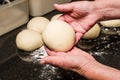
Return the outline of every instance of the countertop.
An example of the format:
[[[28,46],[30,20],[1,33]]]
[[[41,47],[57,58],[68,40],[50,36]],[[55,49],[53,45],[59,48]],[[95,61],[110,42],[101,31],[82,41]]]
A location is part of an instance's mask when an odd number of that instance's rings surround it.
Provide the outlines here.
[[[83,77],[73,72],[69,71],[56,67],[49,65],[38,65],[25,62],[21,60],[18,56],[16,52],[17,50],[15,42],[16,35],[22,30],[26,28],[26,23],[18,28],[2,36],[0,36],[0,80],[88,80]],[[91,55],[95,57],[95,59],[99,61],[100,63],[113,67],[117,69],[120,69],[120,36],[116,35],[110,36],[103,35],[107,37],[107,39],[105,39],[101,37],[100,38],[97,43],[91,50],[86,50],[91,53]],[[60,13],[56,11],[54,11],[50,13],[45,15],[43,15],[49,19],[54,15],[58,13]]]
[[[87,80],[84,77],[80,76],[77,74],[73,72],[69,71],[56,67],[49,65],[43,65],[33,64],[23,61],[18,57],[17,52],[17,48],[15,43],[16,35],[22,30],[26,28],[26,24],[23,25],[16,29],[2,36],[0,36],[0,80],[77,80],[77,78],[81,80]],[[59,13],[60,12],[54,11],[49,13],[45,15],[42,15],[50,20],[52,16]],[[75,75],[74,77],[73,79],[73,75]],[[78,78],[79,77],[81,78]]]

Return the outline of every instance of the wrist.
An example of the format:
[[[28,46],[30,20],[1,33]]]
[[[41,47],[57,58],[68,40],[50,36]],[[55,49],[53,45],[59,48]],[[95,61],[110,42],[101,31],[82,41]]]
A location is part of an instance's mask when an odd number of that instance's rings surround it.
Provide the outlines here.
[[[95,69],[99,66],[97,66],[98,62],[95,60],[89,60],[87,61],[86,61],[84,65],[80,66],[82,65],[78,65],[78,67],[77,67],[72,71],[74,71],[83,76],[90,79],[91,76],[92,78],[91,73],[93,73],[93,70],[91,69]]]
[[[120,78],[120,74],[119,76],[120,72],[120,71],[116,69],[106,66],[96,61],[93,61],[91,62],[87,65],[82,68],[82,72],[81,70],[78,70],[77,72],[88,79],[93,80],[119,80]]]
[[[106,1],[106,0],[97,0],[97,1],[93,1],[93,5],[94,5],[94,7],[93,10],[96,14],[100,16],[100,20],[116,19],[116,18],[120,18],[120,15],[119,14],[120,14],[120,1],[119,0],[110,0],[110,1]],[[115,2],[117,2],[117,4]],[[114,3],[115,3],[115,4]]]

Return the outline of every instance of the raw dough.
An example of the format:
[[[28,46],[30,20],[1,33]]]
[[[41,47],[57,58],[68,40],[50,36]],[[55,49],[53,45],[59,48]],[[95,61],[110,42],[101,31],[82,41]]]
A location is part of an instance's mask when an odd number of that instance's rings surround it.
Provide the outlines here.
[[[40,33],[42,33],[42,32],[46,26],[49,22],[49,20],[47,18],[43,17],[37,17],[33,18],[28,22],[27,27],[29,29],[36,31]]]
[[[85,33],[82,38],[85,39],[94,39],[98,37],[100,33],[100,26],[97,24],[95,24],[92,28]]]
[[[22,31],[17,35],[16,40],[16,44],[19,49],[26,51],[32,51],[42,46],[43,44],[41,33],[40,35],[39,33],[32,30],[26,30],[28,29]]]
[[[43,40],[47,46],[51,49],[55,51],[66,51],[70,50],[73,46],[75,41],[75,33],[71,26],[65,22],[63,21],[58,20],[54,20],[50,22],[47,26],[43,32],[42,37],[43,35]]]
[[[117,20],[112,20],[102,21],[100,22],[102,26],[103,25],[105,27],[120,27],[120,19],[115,19]]]
[[[63,14],[57,14],[55,15],[51,18],[51,21],[56,20]]]

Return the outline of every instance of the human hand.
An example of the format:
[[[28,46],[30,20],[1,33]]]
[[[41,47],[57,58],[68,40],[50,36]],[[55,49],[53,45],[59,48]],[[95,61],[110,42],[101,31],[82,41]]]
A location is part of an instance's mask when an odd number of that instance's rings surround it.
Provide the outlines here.
[[[105,0],[97,0],[95,1],[99,1],[94,4],[94,0],[93,2],[84,1],[74,2],[66,4],[58,5],[56,4],[54,5],[56,9],[64,13],[59,19],[63,20],[70,24],[72,26],[76,33],[76,42],[80,39],[83,34],[99,20],[104,20],[112,18],[116,18],[120,17],[120,10],[120,0],[116,0],[117,2],[117,6],[116,3],[114,5],[114,0],[107,1]],[[88,53],[81,50],[75,47],[73,49],[67,52],[57,52],[51,51],[48,49],[46,49],[49,56],[45,57],[46,58],[41,59],[41,64],[50,64],[61,67],[67,69],[72,70],[88,78],[88,79],[99,80],[119,80],[120,78],[119,73],[120,75],[120,71],[104,65],[98,62],[90,55]],[[102,74],[105,73],[107,74]],[[114,76],[111,76],[112,75]]]
[[[75,47],[73,49],[67,52],[56,52],[52,51],[47,48],[46,49],[47,52],[49,56],[46,57],[40,60],[42,61],[39,63],[44,64],[49,64],[61,67],[67,69],[80,73],[82,76],[86,71],[84,70],[88,70],[85,68],[89,67],[89,64],[90,66],[92,62],[96,62],[96,60],[89,54],[88,53],[81,50]]]
[[[62,5],[55,4],[54,7],[59,11],[65,13],[58,19],[65,21],[71,25],[75,31],[76,33],[76,42],[80,39],[83,34],[91,27],[99,20],[100,16],[96,14],[98,13],[93,9],[94,5],[93,6],[92,2],[84,1],[77,1],[79,2],[75,2],[64,4],[60,4]]]
[[[116,69],[106,66],[96,61],[91,55],[86,52],[83,51],[75,47],[73,49],[67,52],[55,52],[50,50],[46,48],[46,50],[49,56],[46,57],[40,60],[40,63],[43,64],[49,64],[63,68],[74,71],[83,76],[91,80],[119,80],[120,78],[120,71]],[[112,75],[114,76],[111,76]]]
[[[76,42],[80,39],[83,34],[90,28],[98,21],[103,20],[116,19],[120,18],[120,0],[109,0],[111,1],[103,0],[96,0],[92,1],[79,1],[63,4],[59,4],[61,5],[55,4],[54,6],[57,10],[64,13],[63,16],[60,17],[60,19],[65,21],[71,25],[75,31],[76,33]]]

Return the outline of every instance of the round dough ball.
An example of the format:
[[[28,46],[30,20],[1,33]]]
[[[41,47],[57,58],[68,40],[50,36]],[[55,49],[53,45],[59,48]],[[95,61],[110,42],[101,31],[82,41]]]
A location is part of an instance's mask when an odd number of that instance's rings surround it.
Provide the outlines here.
[[[73,46],[75,41],[75,33],[71,26],[65,22],[63,21],[58,20],[54,20],[50,22],[47,26],[43,32],[42,37],[43,35],[43,40],[47,46],[49,48],[55,51],[66,51],[70,50]]]
[[[37,17],[33,18],[28,22],[27,27],[28,29],[36,31],[40,33],[42,33],[44,29],[47,25],[49,22],[49,20],[47,18],[43,17]]]
[[[19,49],[26,51],[32,51],[42,46],[43,44],[42,38],[41,34],[40,34],[37,32],[30,30],[26,30],[28,29],[22,31],[17,35],[16,40],[16,44]]]
[[[51,21],[56,20],[63,14],[57,14],[55,15],[51,18]]]
[[[100,26],[97,24],[95,24],[92,28],[85,33],[82,38],[85,39],[94,39],[98,37],[100,33]]]
[[[113,20],[101,21],[100,24],[105,27],[120,27],[120,19],[115,19],[117,20]]]

